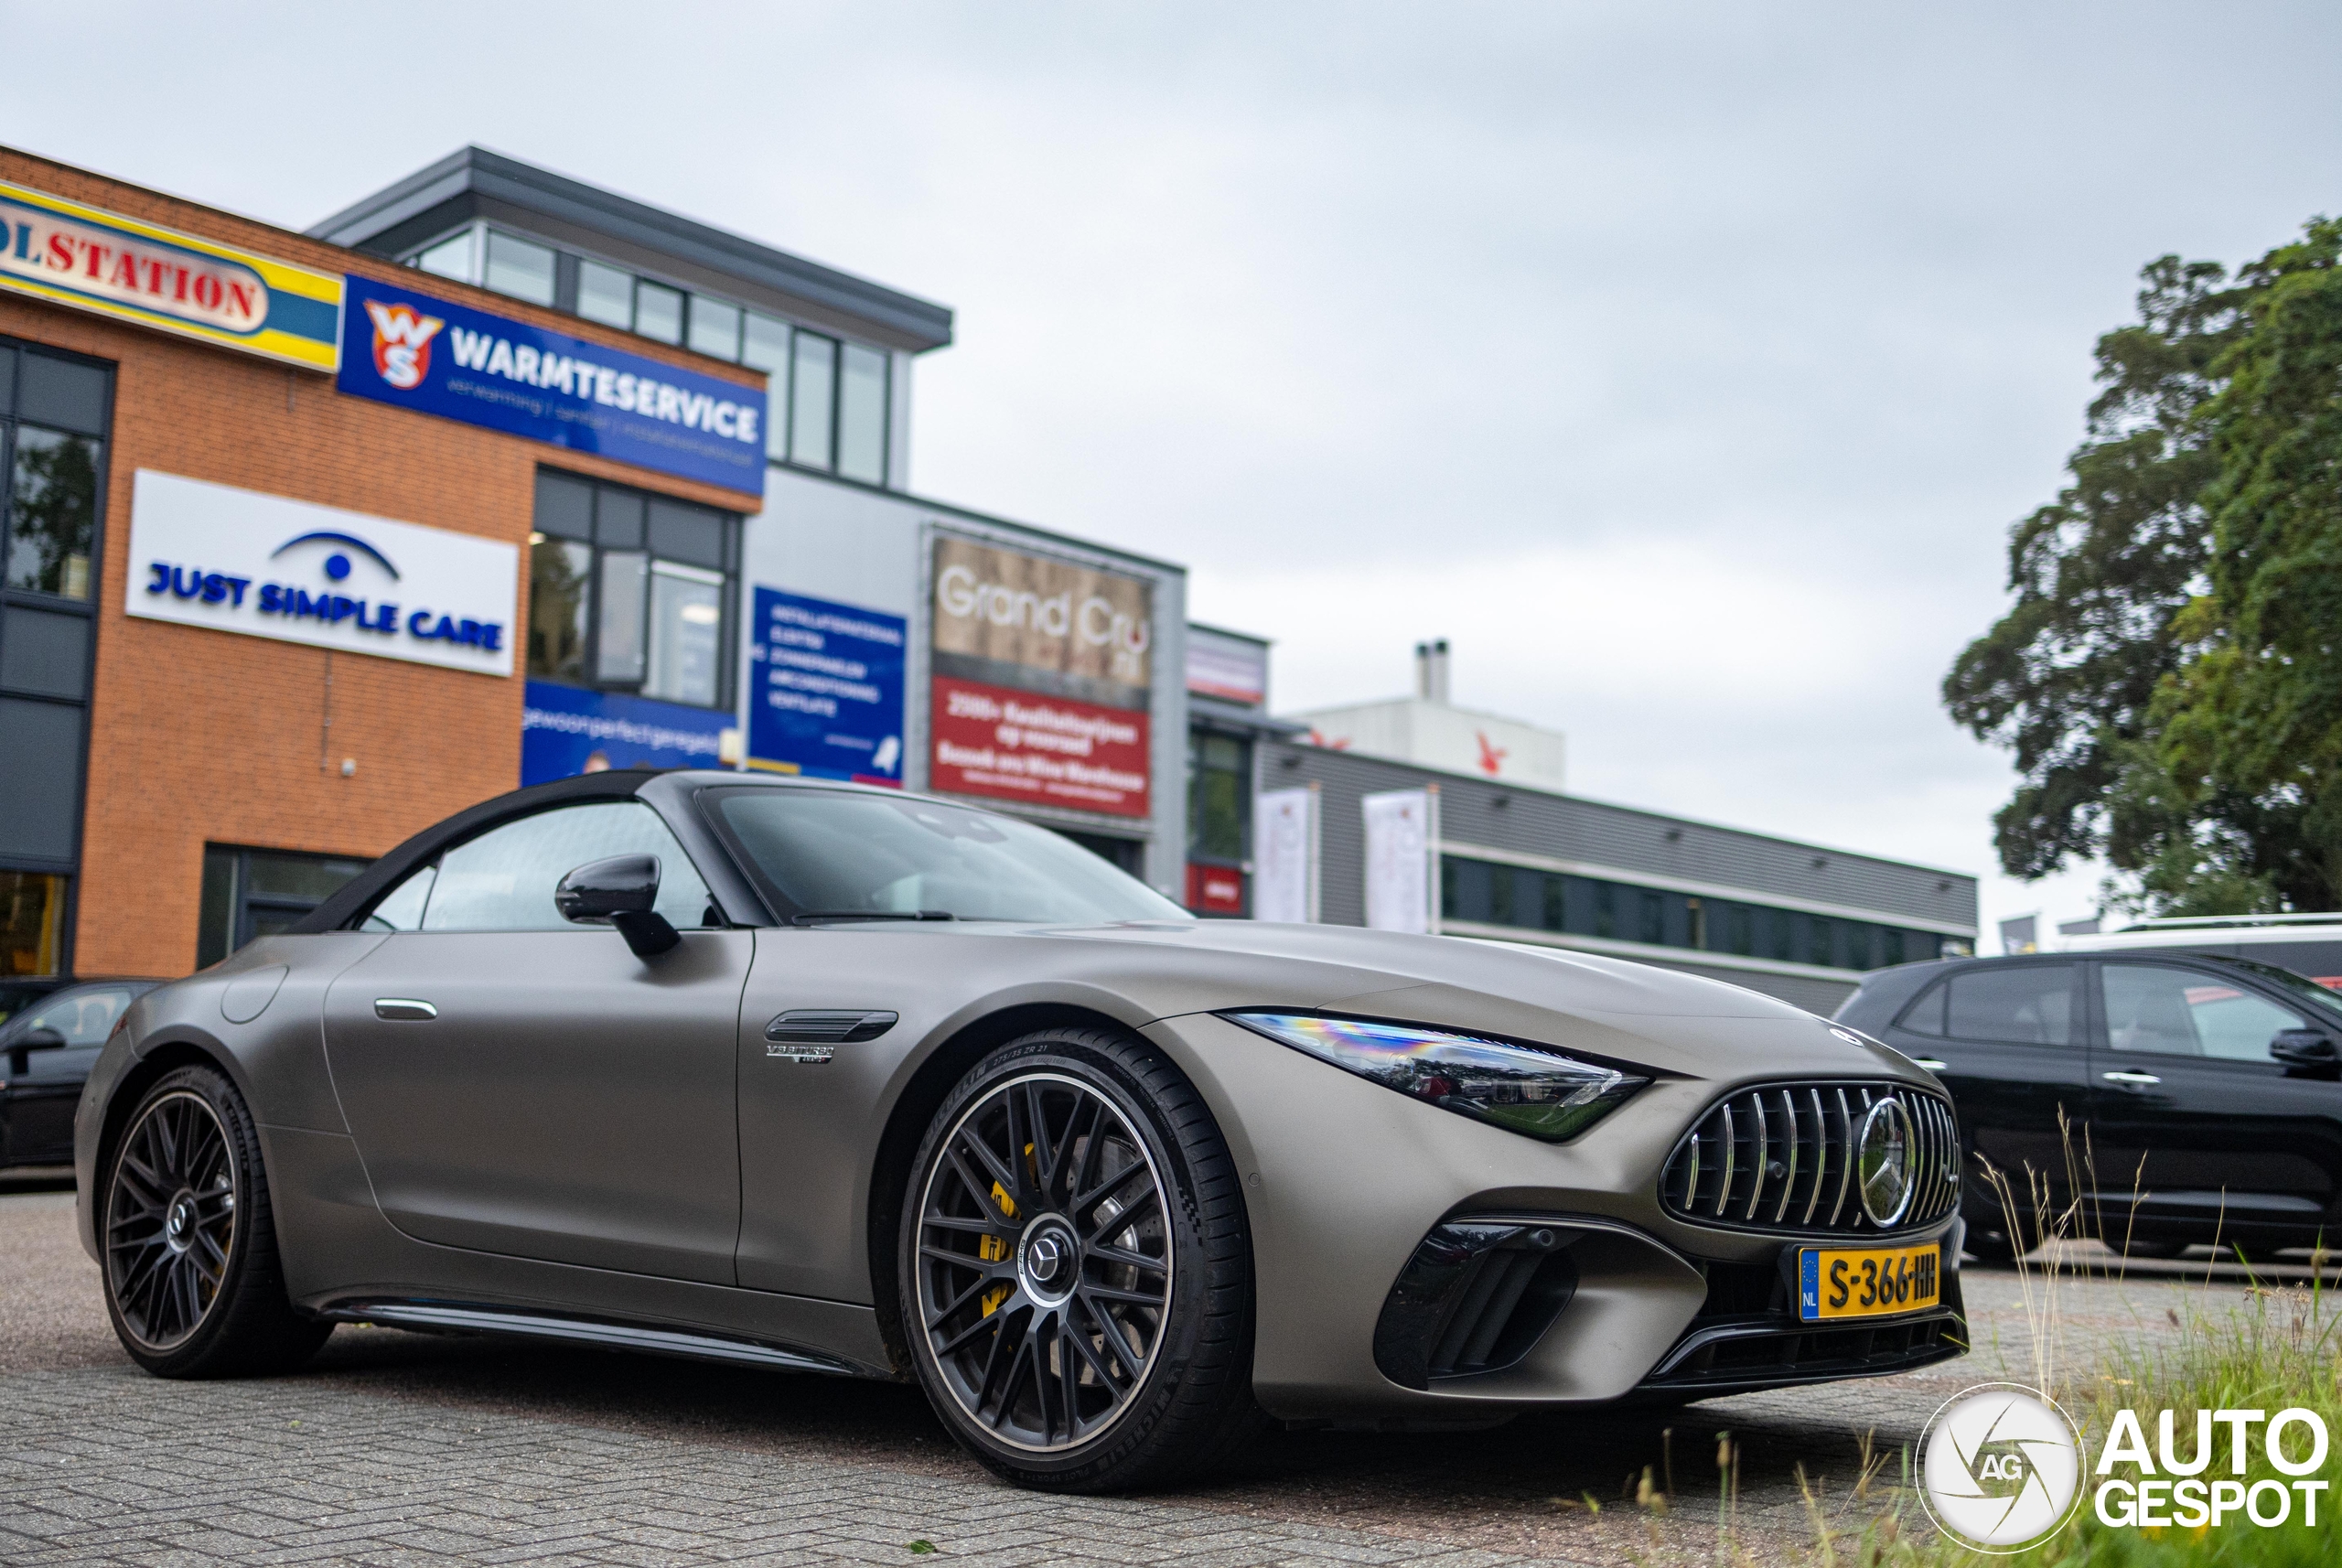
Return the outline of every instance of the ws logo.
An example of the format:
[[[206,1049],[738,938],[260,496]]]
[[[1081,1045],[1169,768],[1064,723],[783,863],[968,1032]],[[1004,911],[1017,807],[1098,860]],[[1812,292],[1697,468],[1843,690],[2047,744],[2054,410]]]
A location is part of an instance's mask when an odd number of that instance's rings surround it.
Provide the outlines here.
[[[395,389],[408,392],[420,384],[429,371],[432,340],[446,325],[439,317],[422,315],[403,303],[390,304],[368,299],[364,307],[374,327],[371,349],[374,367],[383,381]]]

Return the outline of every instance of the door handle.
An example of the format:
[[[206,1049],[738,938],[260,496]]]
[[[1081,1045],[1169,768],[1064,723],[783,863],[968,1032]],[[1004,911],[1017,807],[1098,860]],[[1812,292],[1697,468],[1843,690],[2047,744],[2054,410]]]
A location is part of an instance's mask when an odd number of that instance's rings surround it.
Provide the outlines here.
[[[2159,1085],[2163,1080],[2156,1075],[2129,1071],[2111,1071],[2101,1074],[2103,1080],[2125,1086],[2147,1086]]]
[[[374,1002],[374,1010],[378,1018],[386,1021],[424,1021],[437,1018],[437,1008],[429,1001],[414,999],[381,998]]]

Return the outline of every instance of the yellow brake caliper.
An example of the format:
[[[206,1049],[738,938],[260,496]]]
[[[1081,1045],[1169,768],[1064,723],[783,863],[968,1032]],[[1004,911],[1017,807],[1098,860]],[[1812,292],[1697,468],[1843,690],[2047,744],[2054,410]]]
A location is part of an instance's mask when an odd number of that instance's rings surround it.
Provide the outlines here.
[[[981,1260],[989,1262],[1004,1261],[1010,1255],[1010,1245],[1004,1238],[987,1234],[979,1238],[978,1253]],[[985,1293],[981,1299],[982,1316],[992,1316],[1011,1293],[1012,1285],[1003,1283]],[[1017,1207],[1014,1199],[996,1180],[992,1188],[991,1196],[1004,1218],[1014,1219],[1017,1213]],[[1024,1149],[1029,1165],[1033,1155],[1034,1145],[1029,1144]]]

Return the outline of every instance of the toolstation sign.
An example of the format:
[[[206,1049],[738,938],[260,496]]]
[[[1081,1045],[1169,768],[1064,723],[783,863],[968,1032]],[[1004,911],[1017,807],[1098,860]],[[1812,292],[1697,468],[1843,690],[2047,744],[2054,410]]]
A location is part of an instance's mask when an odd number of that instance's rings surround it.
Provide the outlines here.
[[[20,188],[0,183],[0,285],[68,306],[329,372],[336,368],[342,295],[342,280]]]

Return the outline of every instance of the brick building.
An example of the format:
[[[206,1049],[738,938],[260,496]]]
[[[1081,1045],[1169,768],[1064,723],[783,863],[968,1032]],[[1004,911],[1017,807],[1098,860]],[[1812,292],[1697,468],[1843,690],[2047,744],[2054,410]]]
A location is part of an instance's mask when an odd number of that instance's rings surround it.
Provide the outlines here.
[[[338,391],[330,328],[302,343],[200,318],[207,294],[232,311],[230,290],[186,285],[177,254],[232,281],[259,272],[280,300],[271,313],[299,324],[305,280],[257,263],[282,263],[328,282],[413,282],[396,263],[0,147],[0,209],[11,265],[0,274],[0,454],[11,476],[0,624],[0,973],[178,974],[317,898],[342,875],[421,826],[517,782],[523,687],[478,657],[476,668],[378,653],[412,635],[360,632],[355,616],[307,618],[315,641],[238,635],[128,611],[152,566],[131,553],[133,498],[143,472],[487,541],[520,569],[530,545],[541,473],[573,475],[731,519],[757,505],[754,490],[701,481]],[[432,294],[676,369],[677,378],[733,383],[760,404],[764,373],[439,278]],[[287,582],[330,589],[330,542],[275,562]],[[522,645],[527,606],[507,601],[505,647]]]
[[[454,811],[519,785],[607,766],[736,766],[969,794],[1060,831],[1176,897],[1190,876],[1186,574],[1181,566],[908,493],[913,361],[952,338],[949,308],[519,161],[467,147],[296,233],[0,147],[0,977],[181,973],[289,923],[396,842]],[[1241,869],[1217,865],[1218,908],[1241,906]],[[1069,759],[1051,725],[1092,749]]]

